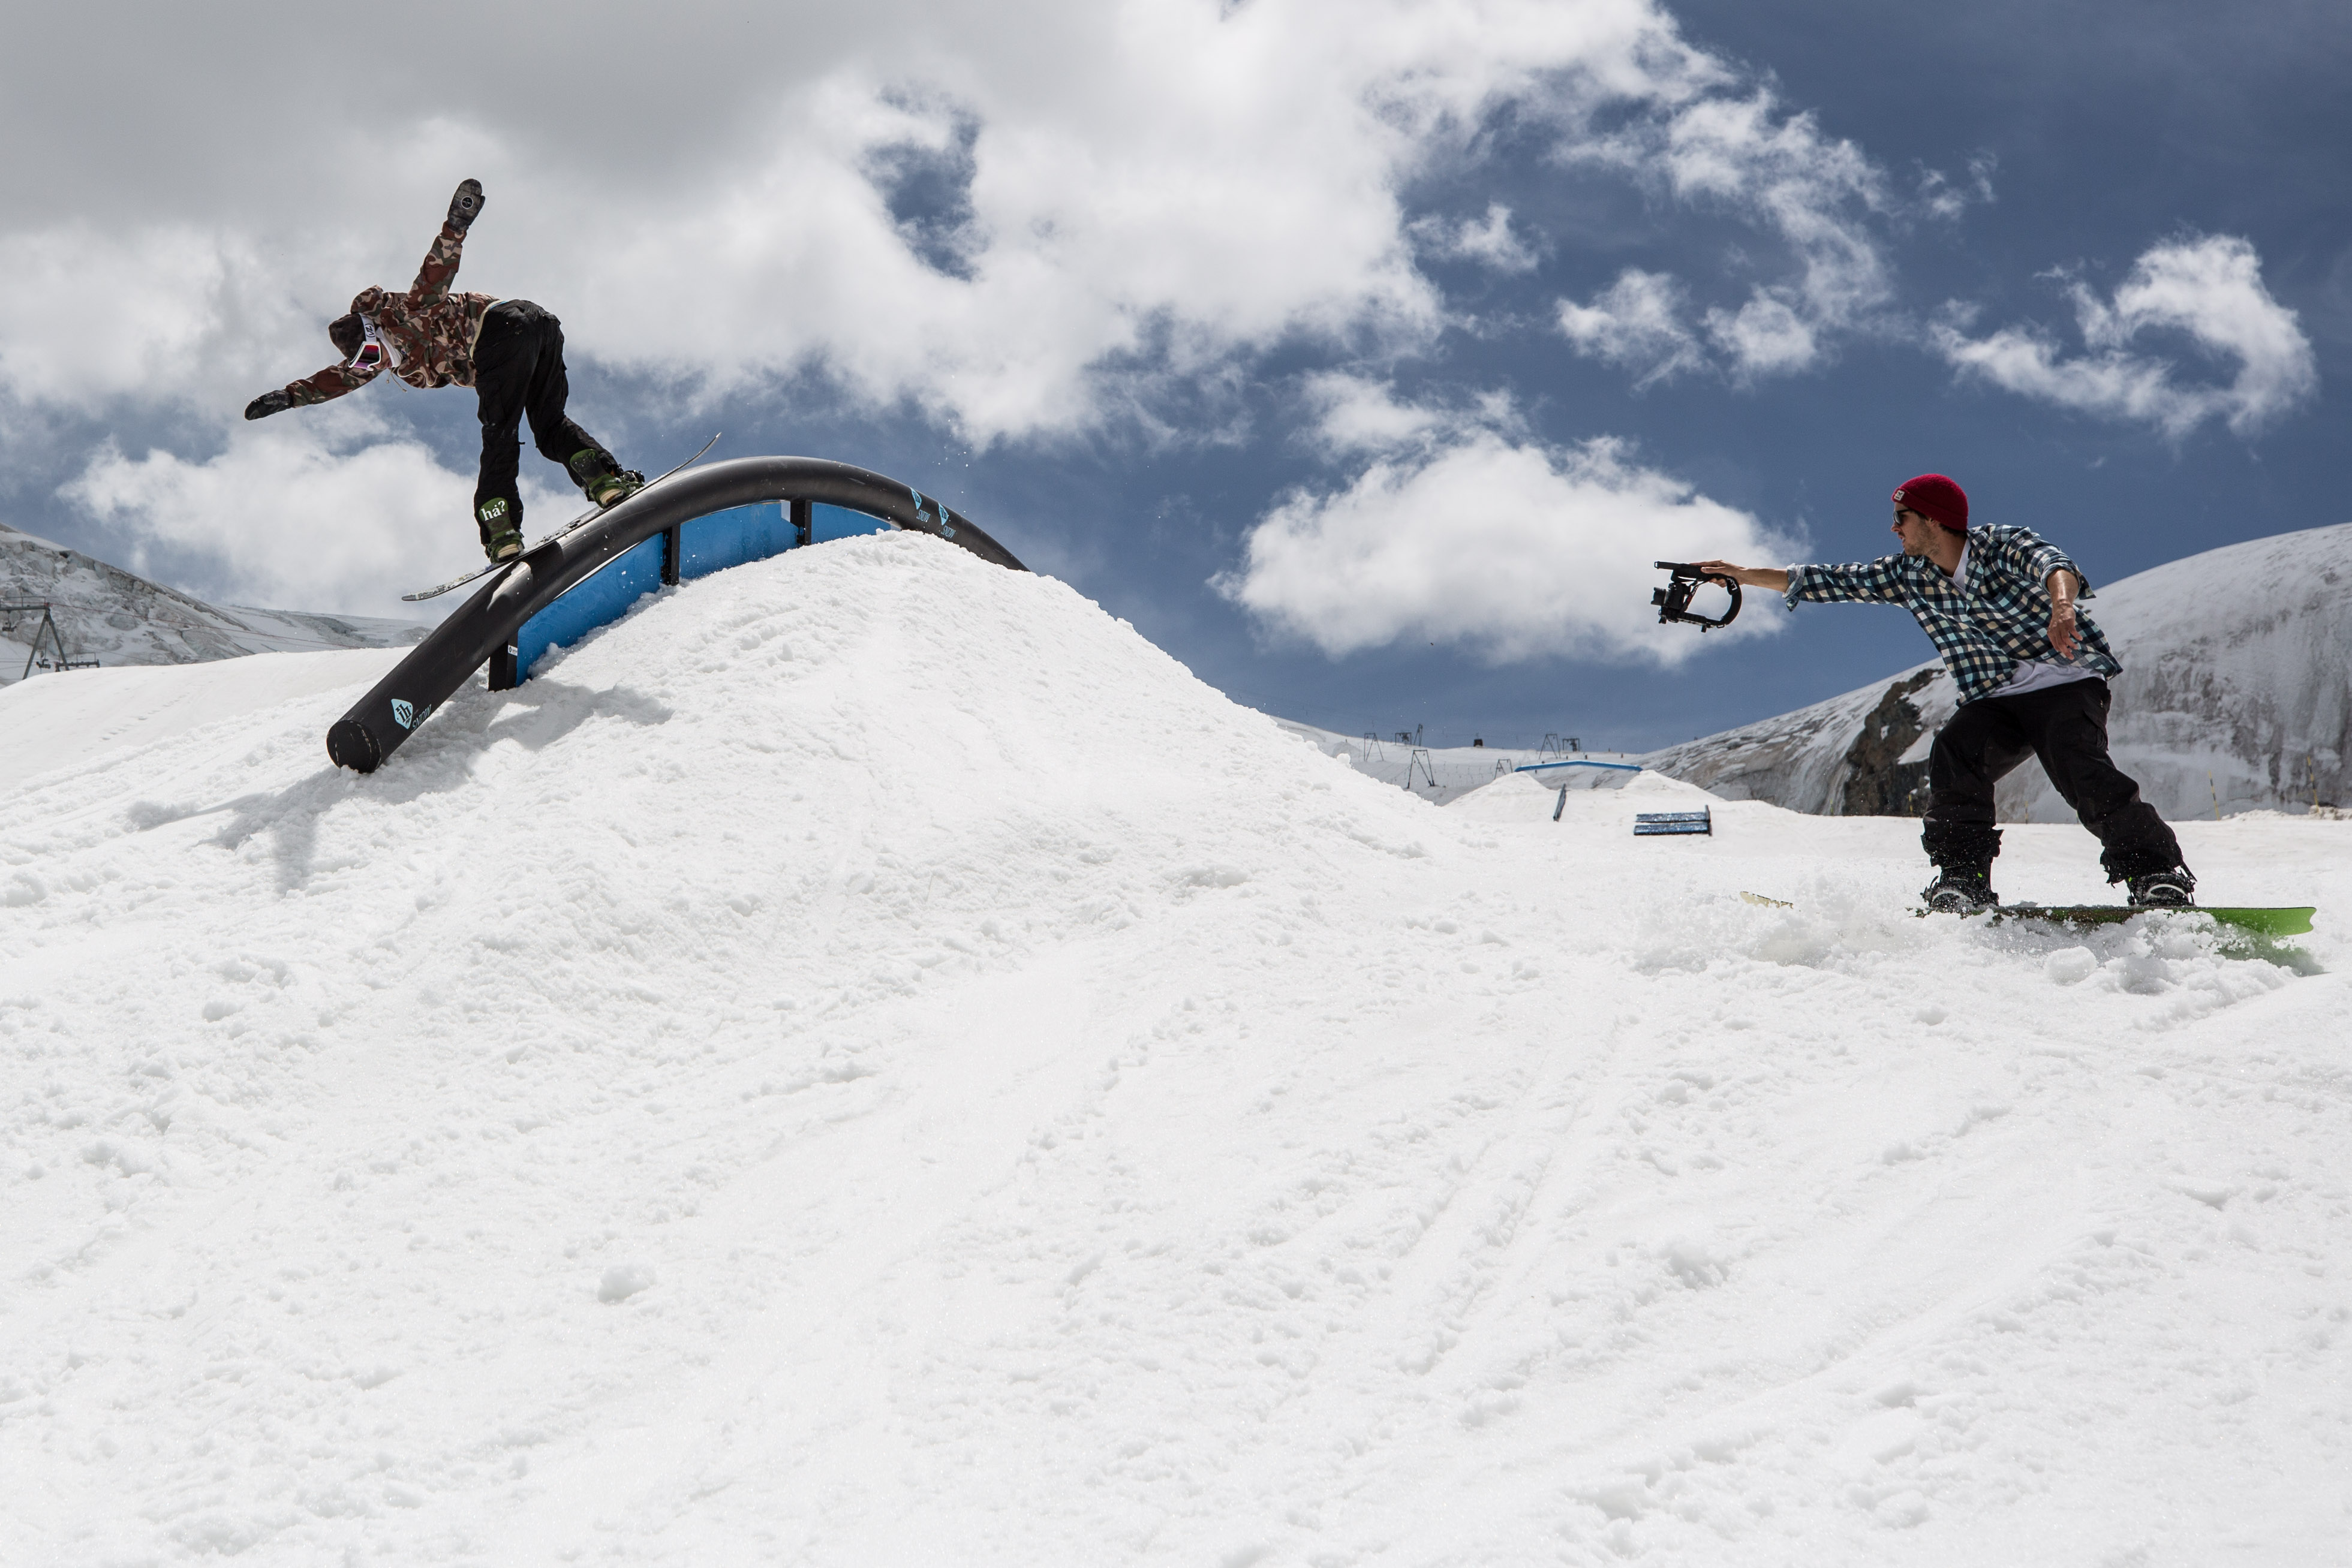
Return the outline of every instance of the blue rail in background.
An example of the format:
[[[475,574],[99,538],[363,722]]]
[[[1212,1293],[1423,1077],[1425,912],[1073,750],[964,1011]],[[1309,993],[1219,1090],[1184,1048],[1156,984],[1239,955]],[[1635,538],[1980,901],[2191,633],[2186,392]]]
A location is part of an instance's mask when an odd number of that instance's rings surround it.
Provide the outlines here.
[[[1547,770],[1571,768],[1583,768],[1617,771],[1638,772],[1643,770],[1639,765],[1614,763],[1586,759],[1571,759],[1517,767],[1512,771],[1519,773],[1540,773]]]
[[[588,632],[622,617],[644,595],[661,588],[667,537],[656,535],[627,549],[525,622],[515,642],[517,678],[527,678],[549,650],[571,645]],[[677,578],[681,582],[784,552],[799,543],[787,502],[768,502],[720,510],[680,524]],[[847,508],[820,504],[811,507],[810,544],[897,529],[890,521]]]

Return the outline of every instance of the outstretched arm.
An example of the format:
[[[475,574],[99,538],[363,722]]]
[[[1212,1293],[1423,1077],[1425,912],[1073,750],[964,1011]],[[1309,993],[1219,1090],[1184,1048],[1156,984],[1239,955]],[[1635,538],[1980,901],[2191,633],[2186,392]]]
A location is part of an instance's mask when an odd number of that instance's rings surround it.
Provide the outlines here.
[[[250,422],[296,407],[322,402],[342,395],[373,380],[382,368],[381,359],[364,367],[354,364],[337,364],[253,400],[245,410],[244,418]]]
[[[1691,563],[1696,570],[1709,575],[1727,576],[1745,586],[1757,586],[1785,593],[1789,585],[1789,574],[1784,569],[1740,567],[1717,559]]]
[[[430,247],[410,292],[421,300],[431,300],[446,295],[460,267],[463,237],[486,200],[479,181],[469,179],[460,183],[454,194],[445,224]]]

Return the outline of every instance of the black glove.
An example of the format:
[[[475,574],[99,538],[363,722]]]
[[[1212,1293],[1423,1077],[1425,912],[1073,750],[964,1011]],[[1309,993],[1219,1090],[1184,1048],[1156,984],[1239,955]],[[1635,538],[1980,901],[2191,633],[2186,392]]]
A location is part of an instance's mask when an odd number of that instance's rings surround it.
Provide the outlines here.
[[[478,214],[485,200],[483,189],[478,180],[469,178],[460,183],[453,196],[447,217],[448,224],[462,233],[467,230]]]
[[[257,420],[289,410],[296,405],[293,398],[283,390],[276,390],[256,398],[247,405],[244,413],[244,418],[248,421]]]

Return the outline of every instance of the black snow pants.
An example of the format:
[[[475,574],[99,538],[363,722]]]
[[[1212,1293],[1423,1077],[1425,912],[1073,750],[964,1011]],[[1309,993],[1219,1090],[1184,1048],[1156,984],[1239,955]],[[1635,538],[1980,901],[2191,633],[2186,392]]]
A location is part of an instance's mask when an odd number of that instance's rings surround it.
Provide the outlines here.
[[[1921,841],[1930,859],[1945,869],[1983,868],[2000,852],[1994,803],[1996,782],[2030,758],[2037,758],[2056,790],[2103,844],[2101,862],[2111,882],[2184,866],[2177,837],[2151,806],[2140,799],[2137,783],[2116,768],[2109,757],[2106,727],[2111,695],[2105,679],[2084,679],[2016,695],[1986,697],[1964,704],[1937,734],[1929,755],[1930,796]]]
[[[537,450],[564,468],[575,486],[616,466],[609,453],[564,413],[568,395],[560,319],[530,301],[509,298],[495,305],[486,313],[474,356],[483,448],[474,509],[485,547],[494,534],[521,528],[522,506],[517,486],[520,422],[527,413]],[[575,465],[574,458],[592,451],[596,458]],[[486,517],[485,507],[495,501],[504,505]]]

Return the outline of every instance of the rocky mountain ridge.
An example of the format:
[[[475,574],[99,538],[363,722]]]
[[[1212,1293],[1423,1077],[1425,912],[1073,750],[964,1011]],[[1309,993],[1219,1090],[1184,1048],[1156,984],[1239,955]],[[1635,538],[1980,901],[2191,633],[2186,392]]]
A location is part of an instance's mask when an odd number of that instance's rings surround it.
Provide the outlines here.
[[[0,683],[56,667],[60,656],[74,664],[95,660],[100,665],[187,664],[266,652],[400,646],[421,641],[429,627],[400,621],[210,604],[49,540],[0,524],[0,605],[13,607],[0,612]],[[43,606],[56,637],[43,624]]]

